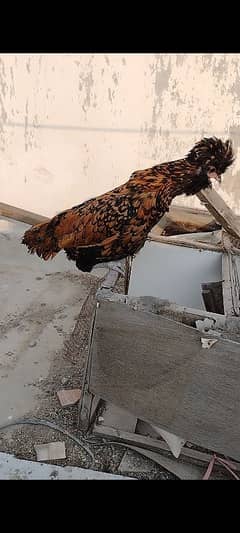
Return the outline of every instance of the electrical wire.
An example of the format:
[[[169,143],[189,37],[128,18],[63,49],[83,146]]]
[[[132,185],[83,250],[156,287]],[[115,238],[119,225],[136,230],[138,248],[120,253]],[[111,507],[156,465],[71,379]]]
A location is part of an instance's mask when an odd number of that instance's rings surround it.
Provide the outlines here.
[[[46,426],[65,435],[69,438],[74,441],[90,456],[92,460],[91,465],[95,460],[93,453],[89,449],[82,441],[70,433],[66,430],[60,427],[56,424],[43,419],[17,419],[17,420],[7,423],[3,425],[0,425],[0,431],[7,429],[12,426],[19,425],[39,425]]]

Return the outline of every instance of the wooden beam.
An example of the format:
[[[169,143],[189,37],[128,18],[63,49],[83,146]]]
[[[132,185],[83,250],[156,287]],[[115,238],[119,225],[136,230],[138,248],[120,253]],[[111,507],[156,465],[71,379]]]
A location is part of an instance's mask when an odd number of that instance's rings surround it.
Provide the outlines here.
[[[223,296],[224,314],[229,317],[234,316],[240,316],[240,287],[235,259],[231,253],[227,252],[222,255],[222,272],[223,280],[222,284],[223,288]]]
[[[123,446],[129,444],[141,448],[145,448],[160,453],[167,456],[172,457],[172,455],[167,444],[163,441],[157,440],[134,433],[130,433],[102,425],[97,425],[95,424],[93,428],[93,435],[114,440]],[[184,447],[182,449],[180,458],[200,466],[208,464],[212,458],[212,454]],[[237,471],[240,471],[240,462],[238,462],[231,460],[231,463],[235,466]],[[220,469],[223,467],[216,463],[216,467]]]
[[[85,362],[83,381],[82,394],[78,406],[78,424],[81,430],[85,430],[87,431],[91,423],[91,419],[92,409],[95,414],[99,403],[99,399],[97,395],[94,396],[89,390],[89,380],[91,361],[91,356],[90,349],[92,340],[93,330],[95,322],[96,316],[96,306],[94,306],[94,310],[92,314],[91,322],[89,330],[88,341],[88,356]],[[84,305],[86,305],[88,298],[87,298]],[[93,407],[93,402],[94,404],[94,410]]]
[[[131,297],[110,291],[107,291],[102,293],[98,292],[98,299],[99,301],[103,300],[118,303],[123,303],[127,305],[135,311],[142,311],[159,315],[192,327],[196,327],[196,321],[204,321],[208,319],[209,329],[218,331],[222,338],[235,341],[240,343],[240,319],[236,316],[228,316],[211,312],[204,310],[189,308],[171,302],[163,299],[151,296]]]
[[[209,211],[224,229],[229,233],[238,239],[240,239],[240,225],[238,217],[237,217],[225,202],[221,196],[213,189],[208,188],[199,192],[197,195],[200,201],[206,206]]]
[[[170,473],[174,474],[178,478],[184,480],[202,480],[204,474],[206,470],[206,466],[202,466],[190,464],[190,463],[178,458],[164,456],[162,453],[158,453],[144,448],[140,448],[135,446],[127,445],[128,450],[132,450],[136,452],[141,456],[146,457],[157,464],[161,466],[165,469]],[[125,452],[124,456],[119,466],[119,471],[121,474],[121,467],[124,462],[127,452]],[[214,478],[212,474],[211,479],[216,479],[216,474],[214,470]],[[217,474],[222,476],[222,472]]]
[[[217,224],[215,220],[210,213],[206,210],[196,209],[172,205],[171,205],[169,210],[152,229],[152,233],[158,235],[171,235],[191,233],[198,231],[213,231],[217,229]]]
[[[189,241],[195,241],[199,243],[209,243],[215,245],[222,245],[222,230],[223,229],[209,232],[198,232],[179,234],[170,235],[168,236],[164,234],[164,235],[161,236],[170,239],[172,243],[173,242],[180,240]]]
[[[198,226],[205,225],[211,223],[214,219],[207,209],[199,209],[181,206],[175,205],[171,205],[169,211],[166,215],[167,219],[171,219],[173,221],[177,222],[193,224],[193,225],[197,224]]]
[[[166,214],[158,225],[153,229],[153,233],[158,233],[157,229],[159,225],[160,232],[169,221],[173,221],[195,225],[199,227],[210,224],[214,221],[214,218],[228,231],[235,237],[240,238],[240,217],[235,216],[230,208],[225,203],[215,190],[209,190],[207,191],[201,191],[198,195],[199,199],[204,203],[209,211],[186,207],[172,205],[170,208],[169,213]],[[43,222],[47,222],[49,218],[45,216],[1,202],[0,203],[0,216],[4,216],[22,222],[33,225]]]
[[[17,221],[23,222],[27,224],[34,225],[42,222],[46,222],[50,220],[49,218],[20,208],[15,207],[11,205],[0,202],[0,216],[2,216],[13,219]]]
[[[224,328],[228,321],[225,316],[203,310],[190,308],[173,303],[167,300],[152,296],[131,297],[118,293],[114,293],[112,290],[98,294],[98,299],[118,303],[124,303],[131,307],[132,309],[142,311],[163,315],[170,319],[178,321],[187,325],[194,326],[196,320],[203,320],[207,318],[212,319],[215,324],[216,322],[216,327]],[[237,327],[239,327],[239,322],[237,322]]]
[[[91,364],[91,355],[90,350],[92,338],[96,316],[96,311],[98,304],[95,300],[94,312],[90,309],[92,313],[92,317],[90,326],[89,330],[88,343],[88,356],[85,362],[83,381],[82,394],[78,406],[78,424],[81,430],[88,430],[92,422],[100,404],[101,400],[97,395],[93,395],[89,390],[89,380]],[[109,271],[106,276],[103,280],[101,285],[99,291],[108,292],[112,289],[114,289],[115,285],[118,281],[119,273],[115,271]],[[87,297],[85,304],[88,300]]]
[[[167,237],[150,232],[148,236],[148,240],[165,244],[167,244],[191,248],[202,250],[207,250],[211,251],[222,252],[223,250],[222,245],[215,244],[204,242],[198,242],[195,240],[188,237],[185,239],[183,235],[182,238],[176,237],[178,238],[174,238],[174,236],[168,237]],[[239,249],[239,253],[240,255],[240,251]]]

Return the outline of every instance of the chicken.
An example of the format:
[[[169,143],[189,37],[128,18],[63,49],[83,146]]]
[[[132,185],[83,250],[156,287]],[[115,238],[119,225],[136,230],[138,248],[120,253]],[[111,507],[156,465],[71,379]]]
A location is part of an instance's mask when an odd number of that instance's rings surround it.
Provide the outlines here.
[[[185,158],[170,162],[157,165],[147,169],[135,171],[127,182],[111,191],[73,207],[56,215],[48,222],[36,225],[26,231],[21,242],[27,246],[30,253],[35,253],[45,260],[52,258],[61,250],[65,251],[68,259],[75,261],[79,270],[90,272],[95,265],[103,262],[116,261],[136,254],[143,246],[151,229],[169,209],[170,204],[175,197],[182,194],[192,195],[205,188],[212,186],[211,179],[221,180],[221,176],[234,160],[231,141],[224,142],[220,139],[214,138],[204,138],[193,147]]]

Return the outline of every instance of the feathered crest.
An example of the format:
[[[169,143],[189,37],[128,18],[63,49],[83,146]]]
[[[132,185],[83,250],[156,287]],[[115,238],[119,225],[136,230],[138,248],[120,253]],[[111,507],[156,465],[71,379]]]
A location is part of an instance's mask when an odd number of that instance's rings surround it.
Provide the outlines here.
[[[230,140],[223,141],[215,137],[207,138],[205,137],[194,146],[190,151],[187,156],[187,160],[191,163],[199,163],[199,165],[214,165],[222,174],[234,161],[234,156],[233,152],[232,143]]]

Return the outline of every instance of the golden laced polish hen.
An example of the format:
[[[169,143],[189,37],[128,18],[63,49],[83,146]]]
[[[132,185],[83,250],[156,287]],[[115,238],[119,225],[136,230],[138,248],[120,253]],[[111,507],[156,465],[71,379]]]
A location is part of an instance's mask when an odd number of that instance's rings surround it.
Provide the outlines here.
[[[173,199],[178,195],[194,195],[202,189],[212,186],[211,179],[221,180],[221,176],[234,160],[231,142],[212,137],[204,138],[193,147],[185,158],[157,165],[147,169],[134,172],[126,183],[110,191],[71,208],[55,216],[48,222],[36,225],[27,230],[23,237],[22,243],[27,246],[29,251],[36,254],[46,260],[53,258],[61,249],[66,252],[68,259],[75,261],[79,270],[90,272],[95,265],[112,261],[117,261],[137,253],[143,246],[152,227],[157,224],[169,207]]]

